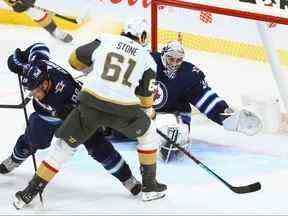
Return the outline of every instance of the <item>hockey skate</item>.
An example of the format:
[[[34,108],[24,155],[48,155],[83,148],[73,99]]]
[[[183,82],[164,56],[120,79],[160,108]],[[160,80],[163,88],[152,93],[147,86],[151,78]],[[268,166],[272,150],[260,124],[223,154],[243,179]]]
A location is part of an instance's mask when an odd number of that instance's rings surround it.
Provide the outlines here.
[[[58,28],[56,28],[51,34],[51,35],[59,40],[61,40],[63,42],[68,43],[72,41],[73,39],[72,35],[68,34],[70,33],[65,32]]]
[[[29,182],[28,186],[22,191],[18,191],[15,195],[14,197],[13,206],[18,210],[23,208],[29,204],[35,197],[38,193],[42,193],[44,189],[47,184],[47,182],[43,180],[43,179],[36,175],[34,175],[33,179]]]
[[[159,183],[155,180],[149,184],[145,185],[143,185],[142,190],[142,200],[145,201],[149,201],[163,198],[166,194],[167,186],[164,184]]]
[[[18,163],[12,160],[11,156],[8,157],[8,158],[3,161],[0,165],[0,173],[2,174],[6,174],[10,172],[16,168],[20,166],[21,163]]]
[[[142,165],[141,169],[142,173],[142,184],[143,182],[142,189],[142,200],[145,201],[150,201],[163,198],[166,194],[167,186],[164,184],[158,183],[156,180],[156,164],[152,165]]]
[[[136,196],[137,195],[141,192],[141,188],[142,186],[140,182],[133,176],[132,177],[123,182],[124,187],[129,191],[130,191],[132,195]]]

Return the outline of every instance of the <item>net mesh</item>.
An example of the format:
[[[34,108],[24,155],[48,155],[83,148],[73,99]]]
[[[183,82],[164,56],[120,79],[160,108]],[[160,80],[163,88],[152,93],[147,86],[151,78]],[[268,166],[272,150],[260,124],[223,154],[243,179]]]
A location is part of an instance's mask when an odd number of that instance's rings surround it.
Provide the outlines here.
[[[279,93],[272,74],[261,38],[259,36],[256,23],[258,21],[224,15],[215,14],[205,11],[200,11],[169,6],[160,6],[158,10],[157,42],[158,50],[169,41],[174,40],[180,41],[185,49],[192,53],[188,58],[208,75],[209,82],[216,90],[222,96],[236,109],[243,107],[242,94],[259,93],[267,94],[267,99],[272,95],[279,98]],[[270,22],[266,22],[267,31],[272,37],[276,49],[283,73],[287,74],[288,66],[288,46],[285,41],[285,36],[288,32],[287,26]],[[282,106],[281,122],[276,132],[287,132],[288,126],[287,114]],[[270,119],[265,123],[269,131],[272,126]],[[209,53],[208,57],[204,59],[198,57],[204,53]],[[194,108],[192,114],[199,114],[198,110]],[[218,56],[220,56],[218,66],[214,63],[218,61]],[[268,101],[267,106],[272,105]],[[221,58],[227,56],[227,59]],[[260,88],[256,88],[258,84]]]
[[[190,49],[215,53],[262,62],[267,62],[267,58],[262,44],[258,36],[255,21],[248,20],[210,13],[205,11],[197,11],[180,8],[175,8],[167,6],[158,11],[159,15],[158,42],[160,46],[172,40],[179,40],[186,48]],[[276,31],[275,38],[279,45],[278,46],[277,50],[281,64],[288,67],[288,47],[283,48],[282,43],[284,46],[284,30],[287,26],[279,25],[272,23],[267,23],[271,32]],[[239,27],[243,31],[250,31],[249,36],[242,38],[237,36],[238,29]],[[165,24],[161,23],[161,19],[165,19]],[[175,19],[180,21],[180,23],[175,23]],[[167,20],[173,20],[168,25]],[[212,32],[216,32],[215,36]],[[186,27],[182,25],[185,23]]]

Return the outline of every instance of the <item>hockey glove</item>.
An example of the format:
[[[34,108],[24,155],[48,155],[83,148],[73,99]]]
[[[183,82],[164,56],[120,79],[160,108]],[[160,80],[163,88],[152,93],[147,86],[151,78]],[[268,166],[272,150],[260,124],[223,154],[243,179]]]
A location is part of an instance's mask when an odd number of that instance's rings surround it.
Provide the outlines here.
[[[258,116],[251,112],[247,110],[241,110],[237,112],[226,118],[223,122],[223,126],[226,130],[238,132],[251,136],[257,134],[262,128],[262,122]]]
[[[22,75],[23,75],[26,67],[27,67],[28,63],[28,59],[25,52],[22,51],[18,48],[17,48],[12,55],[10,55],[7,62],[9,70],[17,74]]]

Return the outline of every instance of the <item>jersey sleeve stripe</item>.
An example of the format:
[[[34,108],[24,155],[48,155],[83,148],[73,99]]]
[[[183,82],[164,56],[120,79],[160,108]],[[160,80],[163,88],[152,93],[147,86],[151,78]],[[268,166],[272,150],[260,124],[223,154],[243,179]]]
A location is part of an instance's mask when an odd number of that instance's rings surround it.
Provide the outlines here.
[[[89,43],[79,47],[75,50],[75,54],[76,54],[78,60],[89,67],[90,66],[93,64],[92,57],[95,50],[100,46],[101,42],[100,40],[96,39],[95,40]]]
[[[207,89],[207,91],[203,94],[198,101],[195,106],[196,106],[196,108],[200,109],[202,106],[211,95],[215,94],[211,89]]]
[[[69,60],[69,64],[75,69],[80,71],[84,69],[90,67],[79,60],[76,54],[76,51],[74,51],[70,56]]]
[[[219,97],[215,97],[213,101],[209,103],[208,107],[207,107],[204,112],[207,116],[211,111],[212,110],[213,110],[218,103],[222,101],[224,101]]]
[[[152,107],[153,103],[153,96],[143,97],[145,96],[138,96],[138,97],[140,100],[140,106],[147,108]]]

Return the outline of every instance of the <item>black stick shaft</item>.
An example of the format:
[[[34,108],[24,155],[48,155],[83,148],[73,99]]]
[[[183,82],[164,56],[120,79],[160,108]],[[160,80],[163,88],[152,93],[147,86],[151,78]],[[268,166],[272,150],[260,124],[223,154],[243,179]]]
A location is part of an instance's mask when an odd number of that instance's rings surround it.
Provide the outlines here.
[[[208,167],[196,158],[189,152],[178,144],[171,140],[171,139],[158,129],[157,128],[157,133],[162,137],[168,141],[166,142],[168,142],[177,148],[181,151],[187,156],[191,159],[197,164],[205,170],[211,175],[215,177],[219,180],[230,189],[234,192],[237,193],[248,193],[256,191],[261,189],[261,184],[258,182],[254,183],[250,185],[243,186],[237,187],[233,186],[226,181],[221,177],[218,175]]]
[[[24,102],[22,102],[19,104],[0,104],[0,108],[4,108],[17,109],[22,109],[28,104],[31,99],[28,97],[27,96],[24,100]]]
[[[25,102],[24,94],[21,80],[21,76],[18,74],[19,89],[20,89],[22,103],[24,104]],[[35,173],[37,170],[37,165],[35,155],[32,150],[30,144],[29,146],[30,152],[32,157],[34,169]],[[24,106],[23,109],[26,123],[26,127],[28,127],[29,122],[28,119],[28,115],[26,106]],[[43,206],[43,200],[42,193],[39,193],[40,202],[42,203]]]

